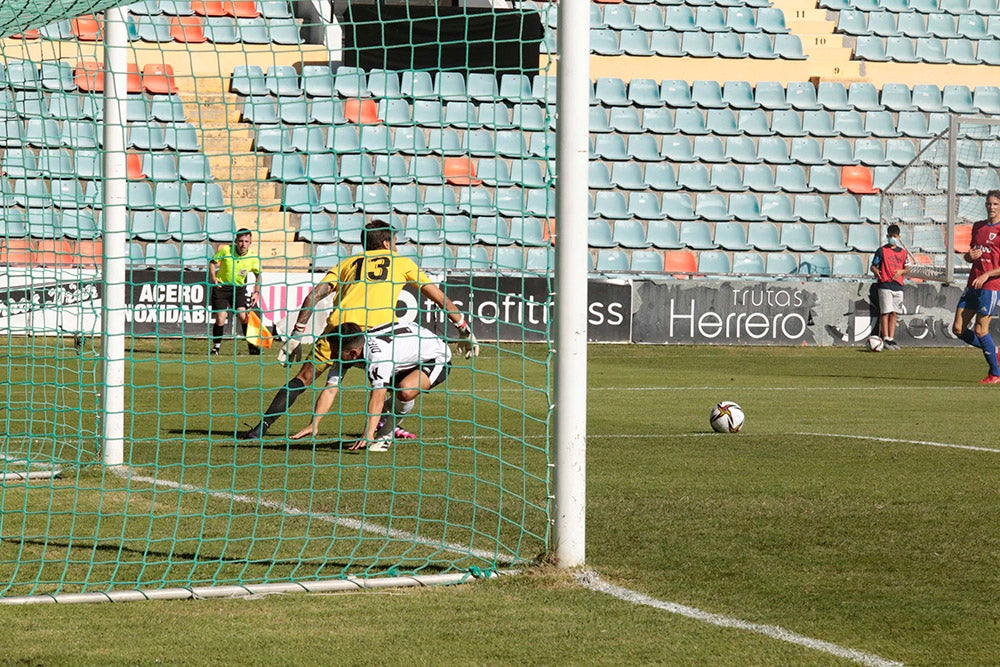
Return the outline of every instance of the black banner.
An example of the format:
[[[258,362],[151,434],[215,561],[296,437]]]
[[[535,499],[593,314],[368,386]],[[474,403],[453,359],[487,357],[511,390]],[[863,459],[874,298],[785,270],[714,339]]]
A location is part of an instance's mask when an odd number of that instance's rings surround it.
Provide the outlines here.
[[[535,342],[546,341],[550,335],[554,303],[550,290],[553,284],[541,278],[524,278],[509,276],[473,277],[461,280],[451,277],[441,286],[461,311],[468,313],[477,337],[486,340]],[[596,342],[628,342],[630,334],[632,300],[631,287],[627,284],[594,281],[589,283],[588,328],[588,340]],[[418,305],[421,324],[441,334],[451,334],[444,325],[444,314],[426,300]],[[408,298],[415,298],[410,291]]]
[[[96,278],[64,281],[50,284],[23,286],[0,291],[0,318],[6,319],[38,310],[91,302],[95,302],[101,298],[102,288],[101,282]]]
[[[524,74],[537,74],[539,67],[539,44],[544,36],[539,13],[510,10],[410,5],[388,6],[380,3],[369,5],[350,3],[348,7],[346,20],[343,24],[344,44],[343,51],[345,65],[360,67],[367,71],[376,68],[395,70],[453,70],[457,71]]]
[[[138,270],[130,272],[128,285],[126,317],[126,332],[136,336],[153,335],[208,337],[211,318],[208,303],[209,288],[205,271],[168,271]]]
[[[761,345],[795,345],[816,343],[813,312],[819,296],[803,283],[771,283],[712,281],[676,281],[669,283],[636,283],[635,288],[636,309],[633,318],[632,342],[653,343],[695,343]]]

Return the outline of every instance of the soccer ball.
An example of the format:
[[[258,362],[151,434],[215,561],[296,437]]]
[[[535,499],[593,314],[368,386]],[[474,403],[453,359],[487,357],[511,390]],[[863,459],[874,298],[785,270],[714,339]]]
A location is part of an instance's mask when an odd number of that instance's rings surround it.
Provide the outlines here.
[[[711,426],[716,432],[725,433],[735,433],[741,430],[745,421],[745,416],[741,407],[733,401],[723,401],[714,406],[711,412],[710,419]]]
[[[882,339],[878,336],[872,335],[867,339],[866,344],[869,351],[874,352],[881,352],[884,348],[884,343]]]

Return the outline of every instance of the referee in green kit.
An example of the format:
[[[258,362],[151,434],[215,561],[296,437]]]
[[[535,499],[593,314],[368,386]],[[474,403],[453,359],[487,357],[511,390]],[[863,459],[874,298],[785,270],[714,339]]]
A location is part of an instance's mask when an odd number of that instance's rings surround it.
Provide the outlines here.
[[[241,228],[236,233],[234,242],[220,248],[209,262],[209,281],[212,286],[210,294],[210,305],[214,318],[212,333],[213,340],[210,354],[214,356],[220,354],[221,342],[229,312],[234,310],[245,334],[248,310],[258,306],[260,300],[261,278],[261,266],[259,256],[250,253],[252,242],[252,233],[249,229]],[[252,273],[255,277],[252,294],[247,296],[247,276]],[[260,348],[247,342],[250,355],[260,355]]]

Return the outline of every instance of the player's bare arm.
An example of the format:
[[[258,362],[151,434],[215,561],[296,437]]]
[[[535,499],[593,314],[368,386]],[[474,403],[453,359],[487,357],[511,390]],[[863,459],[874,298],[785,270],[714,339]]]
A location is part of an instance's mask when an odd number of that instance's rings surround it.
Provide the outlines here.
[[[319,432],[319,425],[325,415],[329,413],[333,405],[335,399],[338,393],[339,387],[334,386],[325,388],[318,397],[314,409],[314,415],[310,424],[295,434],[291,436],[291,439],[296,440],[311,436],[316,436]]]
[[[386,397],[387,391],[384,387],[370,390],[367,410],[368,416],[364,436],[353,445],[348,448],[351,451],[355,451],[365,449],[370,443],[374,441],[379,422],[382,416],[382,412]]]
[[[303,331],[308,321],[313,314],[315,309],[315,305],[334,292],[336,288],[333,283],[321,282],[314,287],[306,296],[303,301],[296,319],[295,329]]]

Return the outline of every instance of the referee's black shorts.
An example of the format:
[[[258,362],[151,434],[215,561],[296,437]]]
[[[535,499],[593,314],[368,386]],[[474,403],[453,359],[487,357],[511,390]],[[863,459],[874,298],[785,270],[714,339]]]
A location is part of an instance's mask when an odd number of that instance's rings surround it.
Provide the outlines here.
[[[220,284],[212,286],[210,293],[210,310],[215,311],[246,310],[249,308],[249,301],[246,286],[239,286],[228,284]]]

